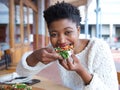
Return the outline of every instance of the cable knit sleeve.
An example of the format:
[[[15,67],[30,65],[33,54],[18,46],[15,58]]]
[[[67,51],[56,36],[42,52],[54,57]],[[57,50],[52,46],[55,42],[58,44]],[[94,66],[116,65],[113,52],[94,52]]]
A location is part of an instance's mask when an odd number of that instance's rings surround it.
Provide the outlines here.
[[[33,51],[29,51],[31,52],[26,52],[22,57],[22,58],[18,64],[16,70],[17,73],[21,76],[32,76],[36,74],[46,67],[50,65],[51,65],[51,63],[46,65],[40,62],[36,65],[37,66],[32,67],[27,64],[26,59]]]
[[[90,51],[89,53],[88,68],[93,76],[92,80],[89,85],[85,86],[85,89],[83,90],[118,90],[118,86],[117,75],[113,59],[111,52],[109,48],[109,47],[106,42],[99,40],[95,40],[92,46],[91,45],[91,50],[88,51]]]

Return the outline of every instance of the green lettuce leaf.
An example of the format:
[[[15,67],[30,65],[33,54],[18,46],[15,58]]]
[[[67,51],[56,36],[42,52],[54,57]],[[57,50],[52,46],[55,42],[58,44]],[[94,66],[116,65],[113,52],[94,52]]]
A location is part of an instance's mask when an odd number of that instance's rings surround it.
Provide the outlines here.
[[[62,51],[58,53],[65,59],[66,59],[70,56],[69,55],[68,51]]]

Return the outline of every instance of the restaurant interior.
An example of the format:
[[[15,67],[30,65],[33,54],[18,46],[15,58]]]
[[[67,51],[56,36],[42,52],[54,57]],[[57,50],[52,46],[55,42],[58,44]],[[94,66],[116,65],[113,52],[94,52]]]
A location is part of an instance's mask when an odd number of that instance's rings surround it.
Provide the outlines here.
[[[16,66],[21,59],[24,53],[32,50],[36,50],[40,48],[42,48],[48,45],[49,43],[49,37],[46,25],[44,20],[42,16],[44,10],[58,1],[63,1],[63,0],[0,0],[0,3],[5,5],[8,10],[7,15],[8,19],[7,23],[4,23],[0,24],[0,75],[11,73],[15,71],[16,67]],[[45,77],[59,84],[61,84],[61,82],[56,68],[56,65],[53,65],[41,71],[38,75]],[[89,8],[89,4],[93,1],[91,0],[64,0],[66,2],[68,2],[78,7],[80,6],[84,6],[86,7],[85,12],[87,12],[87,8]],[[118,72],[116,72],[118,76],[118,79],[120,85],[120,73]],[[50,76],[51,73],[55,72],[55,76]],[[117,52],[113,50],[113,54],[116,55]],[[49,68],[50,70],[51,67],[53,70],[54,71],[50,72]],[[68,89],[64,89],[62,90],[66,90]],[[31,20],[32,18],[32,22]],[[37,90],[36,88],[35,90]],[[40,90],[42,90],[41,88]],[[48,73],[50,74],[47,74]]]

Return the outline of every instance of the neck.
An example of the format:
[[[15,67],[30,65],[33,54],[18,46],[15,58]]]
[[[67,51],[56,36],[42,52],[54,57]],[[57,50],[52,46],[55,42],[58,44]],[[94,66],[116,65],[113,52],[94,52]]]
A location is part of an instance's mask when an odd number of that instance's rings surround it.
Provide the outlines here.
[[[74,49],[74,54],[77,54],[83,51],[88,44],[89,40],[85,39],[80,39],[78,43]]]

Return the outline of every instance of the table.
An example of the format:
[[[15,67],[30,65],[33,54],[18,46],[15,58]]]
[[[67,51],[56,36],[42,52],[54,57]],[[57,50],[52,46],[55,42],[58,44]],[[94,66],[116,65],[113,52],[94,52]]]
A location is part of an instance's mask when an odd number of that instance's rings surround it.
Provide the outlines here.
[[[36,75],[32,78],[34,79],[38,79],[42,81],[36,84],[32,85],[32,90],[72,90],[64,86],[57,84],[56,83],[51,81],[46,78],[39,76]],[[15,71],[13,70],[14,71],[6,70],[2,70],[4,71],[0,71],[0,76],[7,74],[9,74]]]
[[[33,90],[72,90],[64,86],[57,84],[56,83],[49,80],[43,77],[38,76],[34,76],[33,78],[41,80],[41,82],[33,85],[32,84]]]

